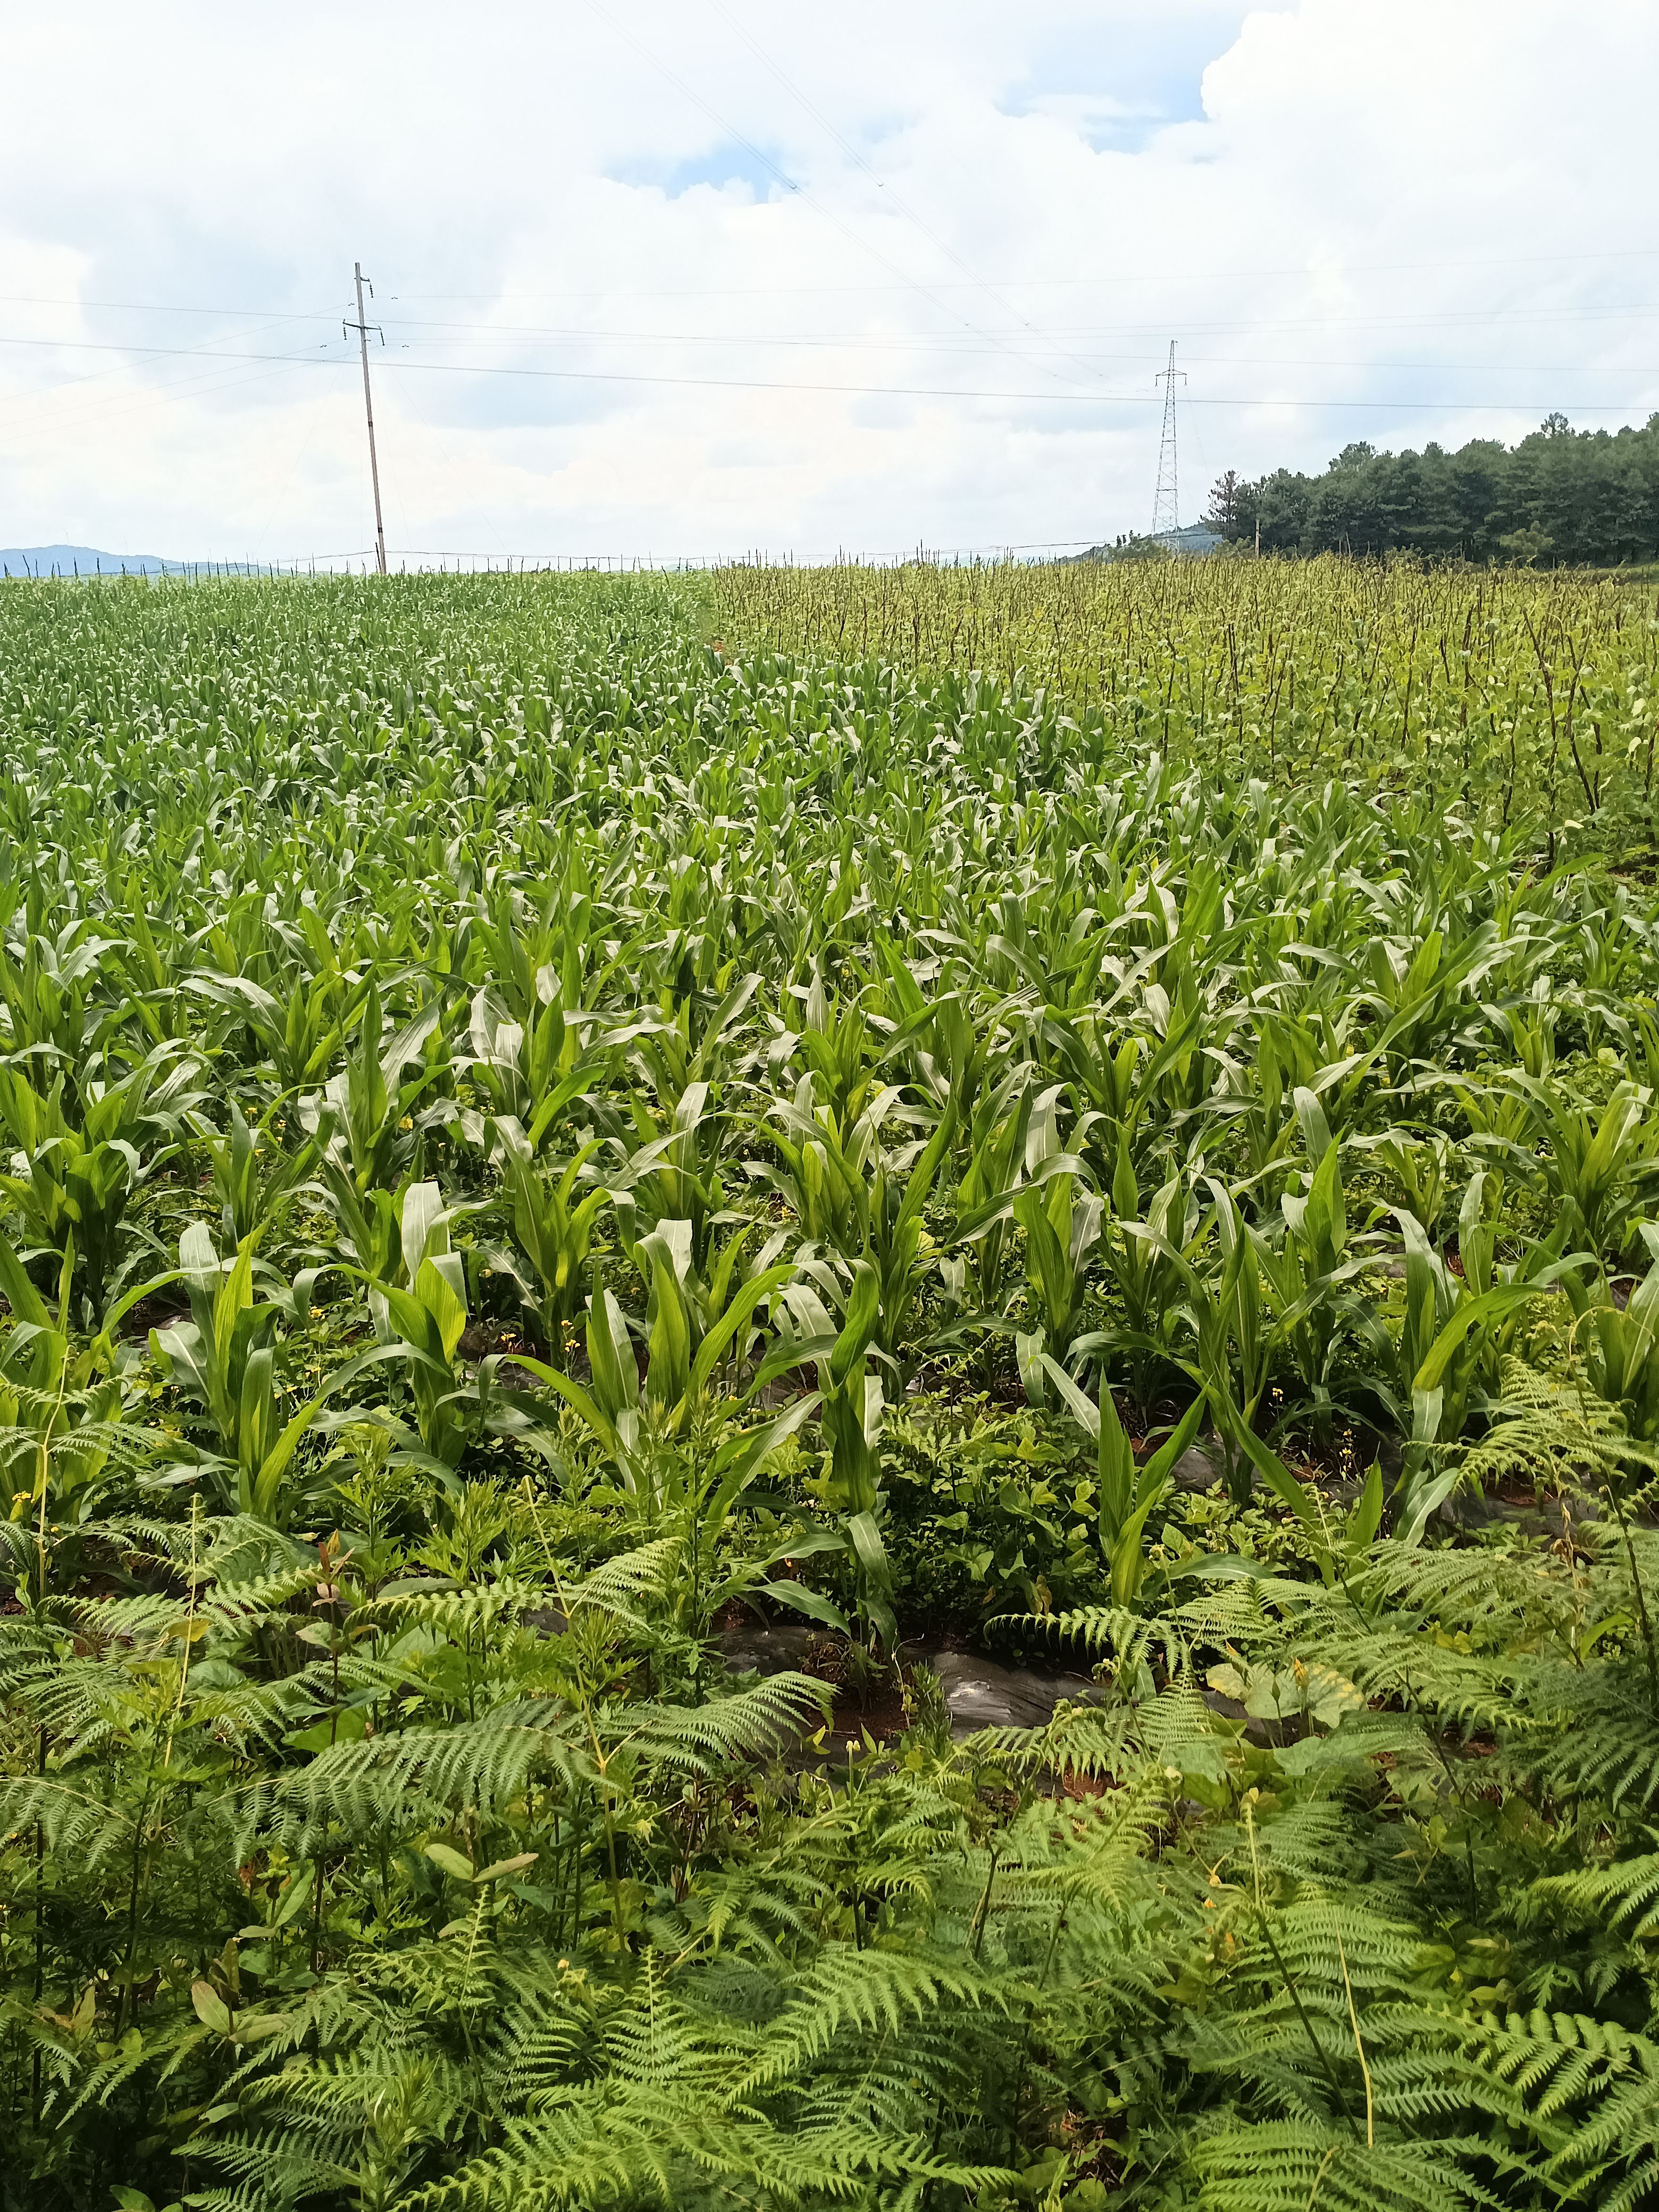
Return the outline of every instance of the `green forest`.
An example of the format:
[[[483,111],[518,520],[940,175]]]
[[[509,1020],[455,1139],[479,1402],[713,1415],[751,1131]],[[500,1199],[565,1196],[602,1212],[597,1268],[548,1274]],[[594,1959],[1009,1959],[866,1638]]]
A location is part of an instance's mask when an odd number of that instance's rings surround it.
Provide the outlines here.
[[[1431,442],[1420,453],[1380,453],[1364,441],[1346,446],[1320,477],[1281,468],[1252,483],[1229,470],[1214,484],[1205,520],[1226,540],[1261,544],[1262,551],[1369,555],[1409,551],[1430,558],[1613,567],[1659,559],[1659,417],[1616,431],[1575,431],[1559,412],[1511,448],[1495,440],[1474,440],[1451,453]]]
[[[5,2212],[1624,2212],[1659,2201],[1659,959],[1651,595],[1615,580],[1317,561],[938,570],[30,582],[0,585],[0,2196]]]

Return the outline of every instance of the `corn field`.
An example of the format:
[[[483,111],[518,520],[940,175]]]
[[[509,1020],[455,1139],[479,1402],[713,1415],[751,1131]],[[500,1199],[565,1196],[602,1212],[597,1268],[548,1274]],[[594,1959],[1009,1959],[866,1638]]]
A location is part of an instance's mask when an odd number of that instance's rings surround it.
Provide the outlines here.
[[[1644,2205],[1659,2199],[1659,2068],[1652,1905],[1659,1869],[1659,895],[1650,890],[1655,627],[1648,601],[1613,582],[1305,563],[14,584],[0,593],[0,2204],[9,2212],[381,2212],[849,2206],[872,2212],[1446,2212]]]
[[[730,568],[719,580],[730,633],[752,647],[1044,691],[1108,746],[1148,747],[1216,777],[1300,783],[1330,775],[1423,794],[1534,832],[1552,848],[1593,823],[1617,841],[1647,837],[1653,801],[1653,738],[1659,626],[1652,589],[1582,572],[1436,569],[1326,558],[1303,561],[1243,560]]]

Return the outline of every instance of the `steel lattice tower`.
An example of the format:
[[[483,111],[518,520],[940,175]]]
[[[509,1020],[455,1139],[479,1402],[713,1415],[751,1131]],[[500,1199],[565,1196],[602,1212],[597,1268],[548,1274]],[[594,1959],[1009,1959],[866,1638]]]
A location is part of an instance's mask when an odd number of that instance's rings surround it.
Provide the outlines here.
[[[1171,340],[1168,366],[1153,380],[1166,386],[1157,485],[1151,534],[1157,538],[1173,533],[1179,529],[1178,508],[1176,382],[1186,378],[1175,366],[1176,342]]]

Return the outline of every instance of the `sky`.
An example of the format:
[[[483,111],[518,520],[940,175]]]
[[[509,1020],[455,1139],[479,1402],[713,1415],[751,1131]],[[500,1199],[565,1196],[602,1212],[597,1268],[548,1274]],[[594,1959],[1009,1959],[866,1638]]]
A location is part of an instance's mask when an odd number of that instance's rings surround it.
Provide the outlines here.
[[[1180,517],[1196,520],[1222,469],[1319,468],[1352,439],[1389,448],[1525,434],[1550,410],[1609,430],[1659,410],[1651,87],[1659,80],[1659,8],[1630,0],[1313,0],[1258,9],[1214,0],[292,0],[266,10],[180,0],[58,0],[0,19],[0,544],[70,542],[176,558],[359,562],[374,541],[351,271],[364,265],[386,538],[391,564],[573,556],[670,559],[1080,546],[1150,526],[1170,343],[1176,343]]]

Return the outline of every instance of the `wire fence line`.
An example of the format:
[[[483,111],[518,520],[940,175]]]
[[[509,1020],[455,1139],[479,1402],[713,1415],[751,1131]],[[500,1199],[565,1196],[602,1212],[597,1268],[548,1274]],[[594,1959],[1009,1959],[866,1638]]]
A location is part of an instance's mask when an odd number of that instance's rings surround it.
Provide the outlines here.
[[[811,556],[756,550],[706,555],[665,556],[617,553],[477,554],[443,549],[406,549],[388,552],[392,572],[516,574],[585,573],[614,574],[708,572],[732,567],[784,567],[946,565],[1038,558],[1089,550],[1101,540],[1079,539],[939,548],[921,544],[895,553],[854,553],[841,548],[833,555]],[[196,581],[221,578],[278,579],[321,574],[370,573],[375,549],[368,547],[264,561],[133,562],[102,556],[92,566],[82,563],[0,563],[4,580],[104,580],[171,579]]]

